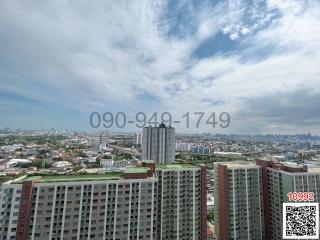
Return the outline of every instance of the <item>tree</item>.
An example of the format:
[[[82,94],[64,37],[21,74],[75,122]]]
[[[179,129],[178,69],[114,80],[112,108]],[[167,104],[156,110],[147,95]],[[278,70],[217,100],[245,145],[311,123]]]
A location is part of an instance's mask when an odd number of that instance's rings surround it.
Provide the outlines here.
[[[31,166],[33,166],[39,168],[43,168],[43,164],[44,166],[44,168],[51,168],[52,166],[51,164],[44,160],[40,159],[39,159],[35,161],[34,161]]]
[[[121,154],[117,154],[115,158],[115,160],[125,160],[123,159],[127,160],[131,160],[132,159],[132,155],[128,153],[119,153]]]
[[[63,158],[60,156],[56,157],[52,157],[54,158],[51,160],[58,161],[63,161]]]
[[[109,155],[106,155],[106,154],[102,156],[102,159],[110,159],[113,158]]]
[[[78,155],[80,157],[84,158],[88,158],[88,155],[87,154],[83,152],[79,152]]]
[[[207,216],[207,220],[211,222],[214,222],[214,210],[213,212],[212,210],[208,212]]]
[[[73,170],[75,172],[77,172],[82,169],[82,166],[80,165],[76,165]]]

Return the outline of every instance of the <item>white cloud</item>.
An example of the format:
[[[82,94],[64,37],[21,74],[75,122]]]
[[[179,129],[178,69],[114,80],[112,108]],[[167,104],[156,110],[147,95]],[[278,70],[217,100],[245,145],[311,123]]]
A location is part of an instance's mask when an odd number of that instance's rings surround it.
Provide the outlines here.
[[[228,5],[223,1],[213,7],[204,5],[193,17],[198,26],[195,33],[182,38],[169,37],[165,31],[169,26],[160,27],[163,23],[160,17],[166,3],[165,1],[136,1],[126,2],[118,1],[92,2],[50,1],[27,3],[22,1],[6,0],[0,2],[0,60],[6,62],[8,68],[2,67],[0,89],[43,101],[54,102],[84,111],[91,110],[113,104],[129,109],[143,107],[136,97],[144,92],[157,97],[157,108],[178,112],[205,110],[212,111],[213,107],[205,104],[202,99],[211,99],[224,102],[224,105],[214,106],[214,110],[235,112],[243,103],[241,99],[267,94],[277,91],[293,91],[301,86],[320,90],[319,70],[320,62],[320,34],[318,27],[320,20],[320,5],[314,1],[309,1],[308,5],[299,1],[283,1],[269,0],[266,8],[261,7],[260,1],[256,1],[252,8],[244,1],[229,1]],[[213,36],[221,30],[235,41],[246,41],[250,46],[245,49],[240,48],[230,55],[219,55],[204,59],[191,58],[193,51],[206,39]],[[258,59],[261,48],[270,46],[271,56],[255,61],[243,61],[242,56],[249,54],[248,58]],[[275,20],[274,9],[282,12],[282,17]],[[252,14],[249,22],[247,14]]]

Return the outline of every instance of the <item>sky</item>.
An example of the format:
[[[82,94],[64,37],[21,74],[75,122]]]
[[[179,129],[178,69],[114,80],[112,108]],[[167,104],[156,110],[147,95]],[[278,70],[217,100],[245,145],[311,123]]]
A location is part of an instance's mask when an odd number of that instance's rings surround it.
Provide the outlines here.
[[[256,134],[271,133],[305,133],[320,134],[320,0],[314,0],[183,0],[179,1],[151,0],[128,1],[92,0],[88,1],[54,0],[43,1],[39,0],[0,0],[0,128],[49,129],[97,130],[90,126],[90,113],[124,112],[128,120],[134,120],[136,113],[144,112],[149,119],[154,112],[170,112],[175,120],[181,120],[180,124],[172,124],[179,132],[246,133]],[[213,112],[217,119],[222,112],[228,112],[231,118],[229,128],[213,127],[205,122]],[[205,112],[204,117],[198,128],[195,127],[196,117],[194,112]],[[117,130],[139,131],[132,124],[127,124],[124,129],[110,129]],[[186,126],[183,115],[190,112],[190,127]]]

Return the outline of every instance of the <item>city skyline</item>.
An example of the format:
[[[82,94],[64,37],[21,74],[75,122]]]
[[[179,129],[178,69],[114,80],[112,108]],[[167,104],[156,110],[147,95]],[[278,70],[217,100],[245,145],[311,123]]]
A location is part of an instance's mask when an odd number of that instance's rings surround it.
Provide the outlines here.
[[[5,0],[0,2],[0,109],[1,115],[0,126],[25,129],[44,128],[90,130],[89,117],[91,112],[124,112],[131,115],[143,111],[150,116],[154,112],[171,112],[181,117],[185,112],[228,112],[231,117],[231,126],[225,129],[205,127],[188,129],[182,125],[174,126],[180,132],[263,133],[310,133],[320,134],[319,126],[320,114],[319,104],[320,100],[319,72],[320,58],[320,34],[317,27],[320,21],[320,5],[318,1],[279,1],[275,0],[261,1],[181,1],[177,2],[157,1],[124,2],[112,1],[80,1],[76,3],[67,1],[26,2]],[[128,127],[128,131],[135,131],[135,127]]]

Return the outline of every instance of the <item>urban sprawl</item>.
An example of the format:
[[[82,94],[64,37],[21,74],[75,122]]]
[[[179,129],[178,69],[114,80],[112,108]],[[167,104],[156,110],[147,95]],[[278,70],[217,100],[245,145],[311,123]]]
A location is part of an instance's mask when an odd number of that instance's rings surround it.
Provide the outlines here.
[[[264,135],[178,134],[173,127],[160,124],[159,126],[145,127],[141,133],[116,133],[105,131],[89,133],[67,131],[31,131],[4,129],[0,131],[0,240],[57,239],[81,240],[86,239],[111,239],[115,240],[130,239],[170,239],[192,240],[197,239],[278,240],[282,239],[282,204],[288,202],[288,193],[299,192],[314,192],[314,202],[319,202],[320,180],[320,137],[309,134],[299,135]]]

